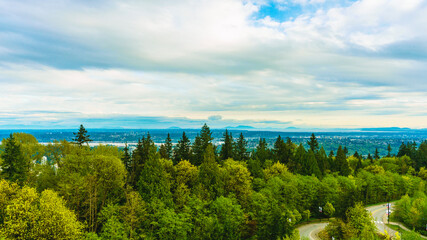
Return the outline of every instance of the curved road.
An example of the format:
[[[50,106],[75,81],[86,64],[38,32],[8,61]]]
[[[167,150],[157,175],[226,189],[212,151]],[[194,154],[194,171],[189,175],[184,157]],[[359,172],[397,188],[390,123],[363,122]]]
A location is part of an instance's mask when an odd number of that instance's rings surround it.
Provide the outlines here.
[[[387,218],[386,214],[387,208],[386,204],[380,204],[375,206],[367,207],[366,209],[371,212],[374,219],[375,224],[379,232],[385,233],[384,232],[384,230],[388,230],[387,231],[390,236],[394,236],[396,231],[393,230],[385,225],[386,221],[387,223]],[[328,223],[326,222],[322,222],[324,223],[314,223],[303,225],[299,227],[298,228],[301,237],[307,237],[310,239],[319,239],[316,234],[326,227]]]

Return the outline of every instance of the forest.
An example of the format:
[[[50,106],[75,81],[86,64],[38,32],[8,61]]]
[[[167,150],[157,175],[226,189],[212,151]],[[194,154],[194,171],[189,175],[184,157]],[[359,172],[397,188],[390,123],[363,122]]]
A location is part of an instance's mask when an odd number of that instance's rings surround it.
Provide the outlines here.
[[[376,152],[373,156],[349,155],[346,146],[340,146],[334,151],[327,152],[319,144],[314,133],[307,143],[309,148],[278,136],[274,144],[270,147],[262,137],[255,149],[249,150],[243,133],[236,138],[226,130],[220,145],[214,146],[211,129],[205,124],[192,143],[184,132],[177,144],[172,144],[169,134],[158,148],[148,134],[141,138],[133,152],[127,147],[121,149],[113,146],[103,145],[89,148],[90,136],[82,125],[71,142],[63,140],[41,145],[33,135],[16,132],[1,141],[0,152],[0,239],[300,239],[296,226],[314,218],[333,218],[325,233],[327,239],[388,239],[384,235],[378,234],[364,207],[365,205],[398,200],[393,218],[420,232],[424,232],[427,222],[426,171],[427,157],[427,140],[418,145],[413,142],[402,143],[397,154],[381,156]]]

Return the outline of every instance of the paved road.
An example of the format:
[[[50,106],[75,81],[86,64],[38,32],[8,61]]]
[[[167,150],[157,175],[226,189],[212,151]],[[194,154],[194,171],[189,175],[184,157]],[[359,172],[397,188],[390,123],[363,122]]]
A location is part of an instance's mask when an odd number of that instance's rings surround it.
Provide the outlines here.
[[[366,209],[371,212],[374,219],[375,224],[379,232],[384,233],[385,230],[387,230],[388,234],[391,236],[395,236],[395,233],[396,231],[386,226],[387,221],[387,217],[386,212],[387,212],[387,208],[386,204],[384,204],[380,205],[373,206],[366,208]],[[391,211],[393,207],[393,204],[391,204]]]
[[[328,222],[325,222],[321,223],[314,223],[303,225],[299,227],[298,228],[301,238],[303,237],[307,237],[310,239],[318,239],[316,235],[317,235],[317,233],[324,229],[328,224]]]
[[[394,235],[396,231],[393,230],[386,226],[385,224],[387,220],[386,215],[387,206],[384,204],[379,204],[381,205],[377,205],[366,208],[367,210],[371,212],[374,218],[375,224],[379,231],[383,233],[386,229],[390,236],[394,236]],[[299,227],[298,228],[301,237],[307,237],[310,239],[318,240],[316,239],[319,239],[316,234],[326,227],[328,223],[324,222],[326,223],[314,223],[303,225]]]

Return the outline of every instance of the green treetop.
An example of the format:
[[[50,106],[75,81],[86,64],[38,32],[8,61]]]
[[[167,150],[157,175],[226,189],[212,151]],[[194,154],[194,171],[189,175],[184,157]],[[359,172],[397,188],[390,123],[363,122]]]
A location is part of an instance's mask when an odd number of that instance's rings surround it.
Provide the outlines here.
[[[213,140],[212,133],[206,123],[205,123],[201,129],[200,134],[195,137],[195,140],[192,148],[193,152],[193,159],[192,163],[197,166],[199,166],[203,160],[204,152],[209,145],[212,141]]]
[[[174,156],[173,158],[175,163],[177,163],[181,161],[182,160],[190,160],[191,157],[190,142],[189,138],[186,136],[185,132],[183,132],[182,137],[178,142],[174,150]]]
[[[347,161],[345,152],[341,145],[340,145],[337,151],[337,154],[335,160],[336,165],[337,169],[342,176],[348,176],[350,173],[350,169]]]
[[[317,140],[313,132],[312,134],[309,141],[307,141],[307,143],[310,147],[310,148],[314,153],[319,149],[319,145]]]
[[[233,158],[233,147],[234,143],[231,132],[229,135],[227,128],[224,134],[224,142],[221,147],[220,156],[222,160],[225,160],[229,158]]]
[[[73,138],[73,141],[77,143],[77,144],[81,146],[82,145],[91,141],[93,141],[90,139],[90,135],[87,134],[87,131],[81,123],[78,133],[73,133],[75,136],[75,138]]]
[[[4,146],[4,151],[1,155],[2,162],[1,167],[2,171],[0,173],[3,178],[12,182],[17,182],[21,184],[26,180],[29,171],[30,163],[24,156],[21,149],[21,145],[16,141],[13,134],[10,134],[10,137],[4,140],[3,144]]]
[[[246,141],[244,137],[242,132],[240,135],[236,143],[235,148],[235,155],[234,153],[235,160],[244,161],[245,161],[248,159],[247,146],[247,139]]]

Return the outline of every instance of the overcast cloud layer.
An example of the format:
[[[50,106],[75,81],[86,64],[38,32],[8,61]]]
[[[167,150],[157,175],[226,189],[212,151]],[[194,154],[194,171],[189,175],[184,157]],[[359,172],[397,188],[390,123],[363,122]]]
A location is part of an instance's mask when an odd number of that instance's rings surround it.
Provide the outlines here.
[[[33,1],[0,0],[0,128],[70,128],[83,121],[89,127],[165,128],[171,126],[198,127],[203,120],[215,127],[250,125],[257,127],[287,128],[291,126],[307,128],[353,127],[402,127],[425,128],[427,120],[427,0],[376,0],[342,1],[308,0],[244,1],[232,0],[132,1],[128,0],[62,1],[55,0]]]

